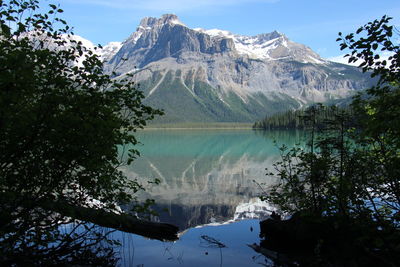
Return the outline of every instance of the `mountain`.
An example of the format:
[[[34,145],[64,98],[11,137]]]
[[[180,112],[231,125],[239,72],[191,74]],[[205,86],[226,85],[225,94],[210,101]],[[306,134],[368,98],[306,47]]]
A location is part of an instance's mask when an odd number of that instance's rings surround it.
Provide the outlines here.
[[[372,85],[371,78],[354,67],[328,61],[322,58],[308,47],[290,40],[283,34],[276,31],[252,36],[235,35],[227,31],[217,30],[192,29],[184,25],[175,15],[167,14],[159,18],[147,17],[142,20],[136,31],[122,43],[115,43],[105,46],[100,53],[104,61],[105,72],[114,73],[116,80],[133,73],[146,97],[145,102],[150,105],[164,110],[166,115],[158,119],[158,122],[252,122],[270,114],[290,109],[295,109],[313,102],[323,102],[350,96],[356,91],[364,89]]]

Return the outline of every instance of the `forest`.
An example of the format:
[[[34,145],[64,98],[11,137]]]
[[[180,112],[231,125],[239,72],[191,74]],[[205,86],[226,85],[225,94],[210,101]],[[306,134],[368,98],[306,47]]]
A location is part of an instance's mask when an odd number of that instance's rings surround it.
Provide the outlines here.
[[[328,122],[334,120],[338,116],[347,116],[350,124],[351,123],[355,125],[354,117],[352,122],[350,122],[353,114],[352,109],[349,107],[323,106],[322,104],[319,105],[313,105],[305,109],[291,110],[281,113],[274,114],[269,116],[266,116],[263,120],[255,122],[252,127],[253,129],[274,130],[291,130],[296,129],[305,130],[309,125],[311,115],[315,120],[316,127],[321,128],[328,124]]]

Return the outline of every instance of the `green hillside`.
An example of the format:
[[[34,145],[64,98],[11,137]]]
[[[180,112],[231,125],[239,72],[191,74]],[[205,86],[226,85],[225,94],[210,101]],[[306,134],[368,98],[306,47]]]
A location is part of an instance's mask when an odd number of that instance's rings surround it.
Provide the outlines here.
[[[298,102],[290,97],[282,94],[276,94],[269,98],[261,93],[250,96],[244,100],[232,92],[224,93],[220,89],[211,87],[209,84],[198,80],[193,81],[192,77],[186,77],[182,80],[180,70],[176,71],[169,71],[165,74],[158,72],[154,72],[150,78],[141,82],[140,87],[146,96],[145,103],[152,106],[164,110],[165,115],[154,120],[151,124],[178,123],[213,123],[217,122],[224,123],[230,122],[243,123],[251,123],[262,118],[267,114],[271,114],[299,107]],[[223,95],[223,100],[219,96]]]

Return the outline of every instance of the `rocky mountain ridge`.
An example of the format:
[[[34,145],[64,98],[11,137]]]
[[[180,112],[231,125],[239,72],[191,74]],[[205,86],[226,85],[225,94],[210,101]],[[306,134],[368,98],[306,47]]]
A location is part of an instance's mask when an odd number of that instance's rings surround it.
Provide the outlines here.
[[[159,18],[145,17],[136,30],[123,42],[107,46],[102,50],[101,55],[105,62],[105,71],[116,73],[115,78],[121,78],[130,73],[134,73],[135,80],[139,82],[146,97],[145,101],[150,105],[163,109],[166,115],[157,122],[251,122],[270,114],[290,109],[295,109],[314,102],[322,102],[350,96],[356,92],[372,85],[371,78],[354,67],[331,62],[322,58],[308,47],[289,40],[285,35],[275,31],[254,36],[243,36],[220,30],[191,29],[183,24],[176,15],[168,14]]]

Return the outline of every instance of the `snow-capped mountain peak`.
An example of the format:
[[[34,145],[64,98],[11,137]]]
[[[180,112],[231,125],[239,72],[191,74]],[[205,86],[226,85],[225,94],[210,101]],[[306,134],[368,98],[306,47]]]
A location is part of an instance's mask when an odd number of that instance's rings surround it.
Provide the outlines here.
[[[186,26],[174,15],[168,14],[158,18],[147,17],[143,19],[135,32],[125,41],[109,51],[119,51],[104,64],[105,73],[113,73],[117,78],[135,72],[135,79],[141,83],[147,102],[164,110],[167,115],[165,121],[175,122],[186,121],[238,121],[245,122],[255,120],[269,113],[279,112],[291,108],[297,108],[305,104],[330,100],[349,96],[356,90],[364,88],[369,85],[369,80],[365,79],[362,73],[347,66],[331,63],[323,59],[308,47],[290,40],[287,36],[277,31],[250,36],[236,34],[229,31],[217,29],[193,29]]]
[[[154,27],[166,25],[164,24],[175,24],[185,26],[179,19],[175,14],[165,14],[161,16],[161,18],[150,17],[146,17],[142,19],[139,25],[139,28],[144,29],[150,29]]]
[[[327,62],[309,48],[301,44],[296,43],[290,40],[283,34],[276,31],[250,36],[235,34],[229,31],[218,29],[210,29],[208,30],[200,28],[191,29],[181,22],[177,16],[173,14],[164,14],[160,18],[150,17],[146,17],[142,19],[137,29],[122,45],[127,45],[132,48],[135,47],[139,40],[142,38],[139,46],[143,48],[145,47],[149,48],[158,43],[168,41],[165,39],[166,33],[162,34],[164,27],[168,28],[167,32],[171,32],[174,27],[173,34],[183,34],[191,32],[189,39],[182,40],[182,42],[203,42],[202,36],[207,36],[211,43],[205,44],[206,46],[214,44],[219,44],[225,47],[223,43],[225,39],[227,49],[221,49],[226,52],[235,52],[240,55],[254,59],[265,60],[294,60],[304,63],[323,64]],[[198,46],[193,43],[189,44],[183,46],[181,51]],[[169,38],[175,38],[171,34]],[[217,50],[222,51],[219,47]],[[175,28],[177,26],[183,28]],[[161,35],[163,38],[159,39]]]
[[[327,62],[309,48],[303,45],[291,41],[283,34],[275,30],[274,32],[259,34],[254,36],[250,36],[234,34],[228,31],[217,29],[206,30],[201,28],[196,28],[192,30],[208,35],[212,38],[225,38],[233,40],[235,48],[239,54],[248,56],[249,58],[265,60],[277,60],[284,59],[295,60],[306,63],[322,64]]]

